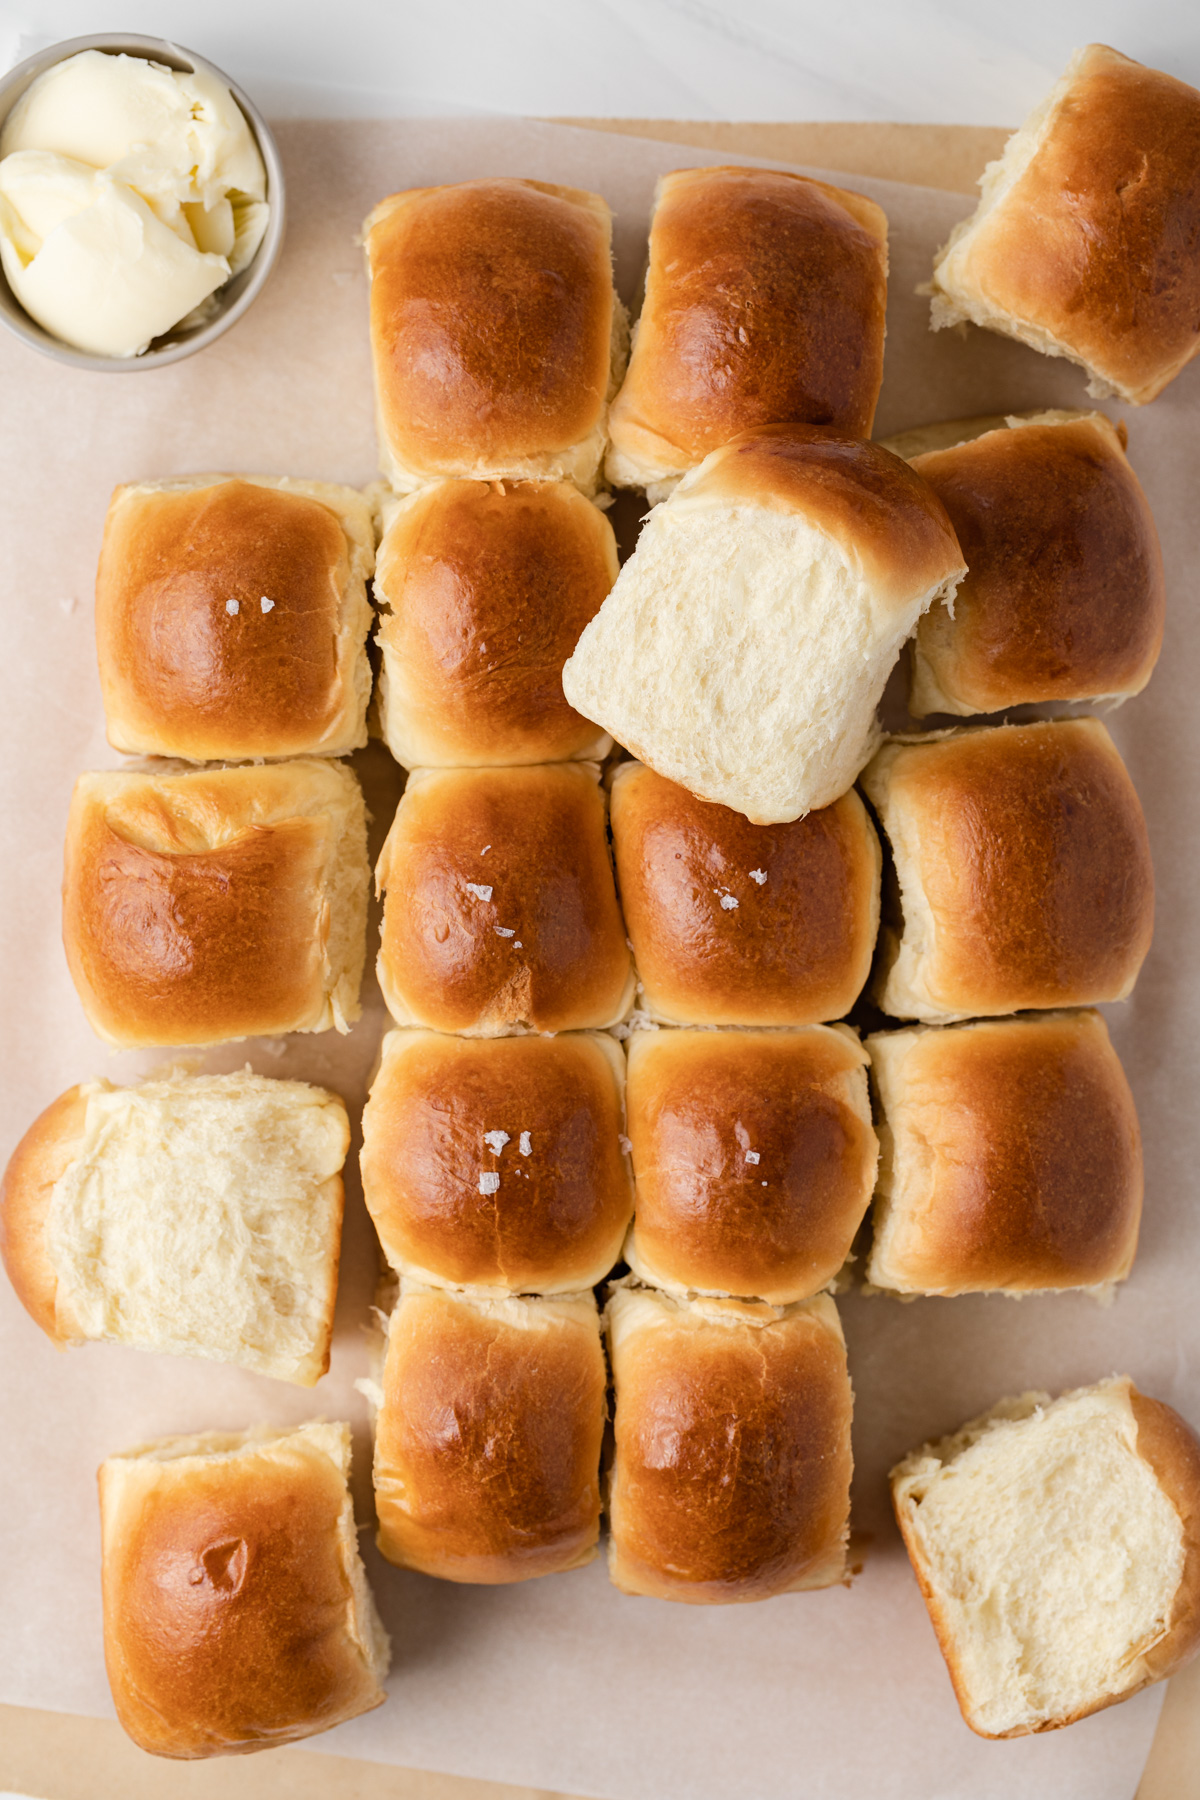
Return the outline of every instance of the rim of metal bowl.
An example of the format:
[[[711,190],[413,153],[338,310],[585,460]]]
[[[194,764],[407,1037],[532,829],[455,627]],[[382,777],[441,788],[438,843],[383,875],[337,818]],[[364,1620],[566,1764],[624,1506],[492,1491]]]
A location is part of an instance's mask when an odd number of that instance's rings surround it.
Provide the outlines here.
[[[56,64],[87,49],[146,58],[182,72],[202,71],[225,83],[245,117],[262,155],[267,177],[268,226],[252,262],[218,292],[219,310],[208,321],[184,330],[178,326],[156,339],[143,355],[127,358],[98,356],[72,347],[40,327],[18,302],[0,268],[0,321],[34,350],[75,368],[107,373],[129,373],[170,365],[198,352],[219,337],[245,313],[264,286],[281,251],[285,221],[284,181],[278,148],[267,123],[249,97],[226,73],[198,54],[171,40],[125,33],[107,33],[76,37],[55,44],[25,60],[0,78],[0,125],[35,79]]]

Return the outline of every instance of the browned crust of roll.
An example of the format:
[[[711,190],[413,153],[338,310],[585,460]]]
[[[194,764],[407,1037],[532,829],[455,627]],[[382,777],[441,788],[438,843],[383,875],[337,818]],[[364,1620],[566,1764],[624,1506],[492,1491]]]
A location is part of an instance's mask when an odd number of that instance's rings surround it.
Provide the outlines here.
[[[651,225],[647,285],[630,367],[609,419],[615,456],[651,471],[687,468],[743,430],[773,423],[809,423],[869,438],[882,375],[887,278],[887,220],[881,209],[861,195],[783,171],[722,167],[676,171],[661,178]]]
[[[871,1197],[877,1158],[862,1048],[848,1031],[813,1027],[794,1031],[680,1031],[636,1034],[629,1042],[628,1127],[636,1178],[637,1211],[626,1257],[640,1278],[666,1288],[758,1297],[777,1305],[813,1295],[831,1281],[844,1263]]]
[[[11,1284],[28,1314],[60,1348],[73,1340],[72,1322],[59,1311],[58,1276],[45,1245],[45,1230],[53,1188],[77,1155],[87,1110],[87,1093],[81,1084],[66,1091],[47,1107],[29,1128],[10,1157],[0,1188],[0,1253]]]
[[[371,335],[380,421],[385,444],[398,463],[428,476],[503,473],[511,463],[569,449],[601,426],[610,377],[613,295],[610,258],[611,214],[599,195],[522,179],[488,178],[459,184],[400,192],[378,205],[364,227],[371,282]]]
[[[1132,1093],[1101,1016],[1091,1011],[910,1030],[868,1038],[887,1146],[868,1277],[874,1284],[906,1293],[1027,1292],[1104,1284],[1127,1277],[1135,1256],[1143,1195],[1141,1135]]]
[[[423,490],[397,510],[380,546],[374,593],[381,612],[378,639],[385,659],[380,689],[383,733],[404,766],[534,763],[604,753],[612,740],[567,704],[562,685],[562,667],[618,577],[615,534],[603,513],[567,482],[444,482]]]
[[[578,1567],[594,1559],[599,1531],[599,1464],[606,1409],[606,1372],[595,1304],[590,1295],[572,1302],[525,1300],[475,1304],[461,1295],[406,1287],[392,1316],[377,1424],[374,1473],[381,1553],[392,1562],[446,1579],[487,1585],[520,1581]]]
[[[364,584],[371,567],[371,542],[350,537],[348,523],[333,504],[346,490],[324,489],[325,497],[239,478],[215,476],[199,486],[118,487],[107,515],[96,585],[97,653],[110,743],[127,752],[206,760],[344,752],[366,742],[365,708],[369,685],[364,646],[371,617]]]
[[[691,1024],[805,1025],[840,1017],[848,1011],[867,980],[878,927],[881,855],[874,827],[853,789],[836,802],[791,823],[757,826],[732,809],[700,799],[641,764],[618,766],[611,797],[613,839],[622,903],[648,1005],[664,1019]],[[721,906],[722,899],[737,899],[737,907]]]
[[[917,625],[914,705],[917,711],[993,712],[1019,703],[1132,695],[1145,687],[1160,652],[1165,612],[1165,585],[1158,537],[1151,511],[1113,426],[1100,414],[996,430],[952,448],[915,457],[912,465],[942,499],[969,568],[953,599],[953,619],[944,603],[936,605]]]
[[[416,1031],[389,1034],[363,1118],[362,1174],[365,1200],[391,1267],[422,1280],[517,1293],[579,1291],[601,1281],[618,1259],[633,1207],[632,1180],[621,1148],[623,1056],[615,1041],[599,1034],[469,1039]],[[500,1130],[508,1136],[497,1150],[484,1136]],[[499,1182],[493,1193],[480,1192],[494,1178]]]
[[[1137,1426],[1137,1451],[1153,1470],[1160,1486],[1181,1519],[1184,1543],[1184,1569],[1173,1602],[1164,1638],[1146,1654],[1150,1669],[1149,1682],[1167,1677],[1191,1658],[1200,1646],[1200,1439],[1183,1418],[1171,1406],[1144,1395],[1131,1383],[1128,1396]]]
[[[380,858],[375,879],[386,897],[378,971],[386,1000],[398,1022],[493,1036],[520,1024],[542,1032],[607,1026],[622,1017],[632,997],[632,972],[607,843],[605,799],[592,767],[567,764],[495,769],[424,771],[411,778]]]

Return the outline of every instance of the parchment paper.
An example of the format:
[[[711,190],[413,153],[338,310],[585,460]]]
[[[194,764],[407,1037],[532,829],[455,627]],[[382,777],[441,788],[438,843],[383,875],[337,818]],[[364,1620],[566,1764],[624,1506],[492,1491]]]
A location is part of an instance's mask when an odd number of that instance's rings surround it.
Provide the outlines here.
[[[1063,1389],[1120,1370],[1200,1424],[1200,1253],[1190,1184],[1200,1138],[1190,1055],[1200,982],[1193,964],[1200,798],[1193,718],[1200,675],[1200,627],[1192,616],[1200,433],[1200,367],[1193,366],[1150,409],[1105,408],[1130,420],[1130,453],[1155,507],[1166,555],[1170,601],[1166,650],[1149,691],[1109,720],[1147,808],[1159,882],[1157,941],[1132,999],[1108,1016],[1142,1111],[1148,1202],[1134,1277],[1108,1311],[1085,1298],[841,1301],[856,1392],[854,1526],[873,1539],[865,1571],[852,1588],[734,1608],[691,1608],[623,1597],[609,1586],[603,1566],[510,1588],[463,1588],[390,1569],[367,1547],[369,1571],[397,1652],[388,1706],[312,1742],[312,1749],[627,1800],[866,1800],[1130,1799],[1162,1700],[1157,1689],[1061,1733],[993,1745],[974,1738],[962,1723],[918,1591],[888,1516],[884,1473],[902,1453],[1017,1389]],[[104,742],[91,627],[91,587],[107,495],[118,480],[218,469],[287,473],[362,484],[375,475],[365,281],[354,235],[373,202],[397,187],[507,172],[599,189],[617,209],[618,280],[628,299],[641,265],[652,184],[660,171],[722,160],[718,155],[550,126],[491,121],[288,124],[280,129],[292,212],[282,266],[249,316],[203,355],[165,370],[122,376],[74,373],[0,340],[0,732],[4,739],[0,876],[0,1156],[62,1088],[99,1073],[127,1081],[167,1058],[107,1052],[85,1025],[57,937],[62,827],[75,774],[120,763]],[[375,1250],[352,1164],[333,1370],[312,1394],[227,1368],[99,1346],[56,1354],[0,1281],[3,1459],[0,1469],[0,1702],[91,1714],[111,1713],[101,1651],[95,1467],[106,1454],[159,1434],[323,1415],[354,1420],[359,1518],[371,1517],[365,1410],[351,1383],[365,1368],[362,1327],[375,1283]],[[889,213],[892,263],[886,374],[877,434],[929,420],[1042,405],[1089,405],[1080,372],[983,333],[931,336],[914,289],[951,224],[971,206],[964,197],[855,178]],[[354,1034],[254,1041],[203,1056],[203,1068],[253,1067],[333,1085],[356,1110],[385,1018],[372,982]],[[383,837],[401,781],[378,747],[357,759]]]

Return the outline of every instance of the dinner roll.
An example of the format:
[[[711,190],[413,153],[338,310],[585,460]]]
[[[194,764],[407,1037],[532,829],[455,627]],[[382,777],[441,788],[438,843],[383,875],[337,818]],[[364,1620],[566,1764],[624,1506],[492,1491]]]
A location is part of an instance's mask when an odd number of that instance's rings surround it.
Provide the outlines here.
[[[247,1070],[232,1075],[169,1075],[122,1089],[103,1079],[72,1088],[41,1114],[17,1146],[0,1187],[0,1246],[13,1287],[32,1318],[59,1345],[100,1338],[154,1351],[210,1358],[311,1387],[329,1367],[343,1205],[342,1169],[351,1136],[345,1106],[336,1095],[301,1082],[263,1078]]]
[[[96,584],[97,651],[109,741],[117,750],[197,761],[344,753],[367,743],[366,710],[372,686],[365,644],[372,616],[365,585],[374,565],[374,531],[368,503],[354,489],[285,478],[204,475],[117,487],[108,511]]]
[[[405,767],[532,763],[607,755],[612,739],[569,707],[562,690],[562,667],[617,577],[616,537],[604,514],[568,482],[493,483],[447,480],[385,507],[386,527],[373,588],[381,614],[377,639],[382,656],[378,696],[382,733],[393,755]]]
[[[651,221],[645,294],[628,371],[611,411],[607,477],[618,485],[646,487],[652,500],[662,499],[679,476],[743,430],[774,423],[809,423],[869,439],[882,376],[887,280],[887,219],[879,206],[860,195],[792,173],[760,168],[710,167],[676,171],[659,179]]]
[[[851,1390],[842,1331],[835,1304],[825,1295],[785,1308],[712,1298],[687,1301],[647,1289],[617,1286],[608,1301],[606,1320],[615,1391],[615,1455],[611,1473],[609,1567],[612,1581],[625,1592],[696,1604],[744,1602],[845,1581],[851,1468]]]
[[[371,334],[382,467],[393,488],[403,493],[439,477],[571,480],[589,492],[594,488],[604,448],[607,405],[621,378],[628,345],[628,318],[613,289],[611,258],[612,214],[600,195],[523,179],[487,178],[394,194],[377,205],[363,227],[371,285]]]
[[[884,916],[874,988],[880,1007],[894,1016],[935,1022],[1124,999],[1134,985],[1152,937],[1154,884],[1145,822],[1136,792],[1106,728],[1093,717],[943,733],[886,744],[863,774],[862,783],[891,846],[899,892],[900,922]]]
[[[922,1026],[871,1036],[867,1042],[880,1109],[881,1162],[868,1279],[874,1286],[902,1293],[1030,1292],[1106,1285],[1127,1277],[1135,1255],[1143,1194],[1142,1148],[1137,1115],[1127,1080],[1099,1013],[1085,1010],[940,1028]]]
[[[1050,412],[1019,419],[950,448],[914,456],[913,466],[937,494],[951,519],[969,569],[952,605],[938,604],[920,619],[915,640],[910,708],[914,715],[987,713],[1026,702],[1128,697],[1146,686],[1161,647],[1165,607],[1164,574],[1157,532],[1147,500],[1126,458],[1121,433],[1100,413]]]
[[[632,1182],[622,1140],[625,1060],[618,1043],[602,1032],[480,1040],[414,1030],[388,1033],[363,1119],[363,1193],[389,1264],[401,1274],[432,1284],[508,1293],[562,1293],[595,1286],[617,1263],[633,1206]]]
[[[764,426],[714,451],[651,513],[633,554],[563,670],[563,686],[570,703],[658,773],[759,823],[787,822],[840,798],[871,754],[878,734],[874,711],[902,646],[923,610],[952,595],[966,568],[941,501],[905,463],[876,446],[806,426]]]
[[[107,1460],[100,1467],[105,1662],[119,1720],[135,1743],[154,1754],[187,1760],[267,1749],[318,1733],[382,1704],[391,1649],[366,1583],[348,1488],[351,1428],[345,1423],[312,1423],[297,1427],[165,1438]]]
[[[706,803],[639,763],[625,763],[614,771],[611,798],[612,831],[622,900],[647,1011],[658,1021],[689,1024],[802,1025],[838,1018],[849,1010],[868,979],[879,921],[881,852],[866,809],[853,791],[804,819],[770,827],[751,824],[736,811]]]
[[[1173,1408],[1142,1395],[1128,1377],[1114,1377],[1058,1398],[1034,1391],[1003,1401],[950,1436],[915,1451],[892,1471],[892,1502],[967,1724],[983,1737],[1006,1738],[1055,1729],[1115,1703],[1169,1674],[1192,1655],[1200,1642],[1200,1442]]]
[[[67,825],[63,895],[63,936],[68,964],[89,1021],[102,1039],[122,1047],[211,1043],[253,1035],[329,1029],[345,1032],[360,1013],[358,995],[365,949],[368,880],[365,811],[361,790],[349,769],[333,761],[300,760],[284,763],[166,774],[151,772],[86,772],[76,782]]]
[[[542,1032],[608,1026],[624,1018],[633,1000],[634,980],[606,837],[606,807],[594,765],[564,764],[480,770],[416,771],[410,778],[379,860],[375,880],[385,899],[378,975],[387,1004],[395,1021],[487,1037],[522,1028]]]
[[[756,1296],[779,1306],[808,1297],[828,1285],[843,1267],[870,1200],[877,1163],[863,1049],[849,1028],[817,1026],[793,1031],[665,1031],[635,1034],[629,1041],[628,1124],[636,1182],[636,1214],[624,1255],[641,1281],[672,1292]]]
[[[977,212],[957,226],[935,260],[931,325],[935,330],[967,320],[1017,339],[1049,355],[1066,357],[1088,371],[1090,393],[1143,404],[1161,392],[1200,347],[1200,263],[1195,244],[1200,225],[1200,93],[1169,75],[1144,67],[1101,44],[1076,52],[1056,88],[1008,141],[1001,159],[986,168]]]
[[[374,1472],[380,1550],[391,1562],[445,1579],[484,1584],[515,1582],[578,1567],[594,1559],[599,1532],[599,1463],[606,1412],[606,1372],[596,1303],[591,1293],[552,1299],[494,1299],[427,1288],[405,1281],[390,1319],[377,1415]]]

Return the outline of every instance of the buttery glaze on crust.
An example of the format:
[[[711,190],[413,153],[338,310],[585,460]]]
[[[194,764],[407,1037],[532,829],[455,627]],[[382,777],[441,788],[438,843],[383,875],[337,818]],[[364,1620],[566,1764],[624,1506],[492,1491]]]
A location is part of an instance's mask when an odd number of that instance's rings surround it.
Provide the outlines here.
[[[995,207],[972,228],[962,251],[940,257],[934,280],[934,295],[944,288],[956,312],[1006,312],[1017,322],[1000,327],[1043,348],[1043,337],[1133,403],[1151,401],[1200,349],[1200,260],[1195,252],[1200,223],[1200,92],[1169,75],[1143,66],[1102,44],[1078,53],[1057,91],[1033,159]]]
[[[650,1290],[616,1289],[606,1312],[615,1391],[615,1450],[610,1493],[610,1574],[622,1591],[697,1604],[744,1602],[844,1580],[850,1480],[852,1396],[840,1323],[833,1302],[823,1296],[784,1311],[730,1301],[678,1302]]]
[[[606,754],[612,740],[569,706],[562,690],[562,667],[616,579],[618,564],[614,533],[603,513],[570,485],[562,482],[492,483],[447,480],[422,491],[395,509],[380,547],[374,594],[381,610],[378,640],[383,656],[380,690],[383,736],[405,767],[549,761]]]
[[[651,226],[647,285],[628,374],[610,414],[610,475],[626,483],[680,472],[743,430],[771,423],[799,422],[831,427],[855,437],[869,438],[882,375],[887,273],[887,220],[878,206],[856,194],[785,172],[730,167],[679,171],[661,178]]]
[[[59,1347],[65,1347],[74,1334],[73,1320],[60,1316],[58,1274],[45,1246],[44,1225],[53,1189],[74,1158],[83,1132],[88,1102],[83,1087],[77,1085],[54,1100],[29,1127],[9,1159],[0,1188],[0,1255],[13,1288],[29,1315]]]
[[[344,752],[366,743],[365,710],[371,682],[364,649],[371,616],[364,583],[374,562],[370,517],[362,497],[350,490],[299,483],[292,488],[217,476],[196,486],[172,485],[118,488],[108,512],[96,586],[97,650],[110,742],[121,751],[205,760]]]
[[[341,1539],[346,1480],[330,1457],[304,1441],[270,1442],[260,1454],[160,1462],[111,1459],[101,1467],[105,1661],[119,1720],[135,1743],[154,1754],[182,1759],[251,1752],[310,1736],[382,1703],[386,1697],[350,1632],[355,1603]]]
[[[1145,822],[1135,789],[1106,729],[1094,718],[956,731],[935,741],[887,745],[864,772],[862,783],[897,854],[901,906],[921,922],[921,948],[909,922],[899,932],[885,922],[876,987],[882,1009],[898,1017],[943,1018],[1097,1003],[1126,997],[1134,983],[1152,938],[1154,882]]]
[[[563,475],[573,471],[548,465],[596,435],[590,473],[598,462],[611,369],[614,302],[610,258],[611,214],[599,195],[533,181],[492,178],[398,193],[378,206],[364,227],[371,282],[371,334],[381,439],[396,468],[426,479],[442,475]]]
[[[868,1279],[877,1286],[908,1293],[1020,1292],[1094,1286],[1126,1278],[1135,1256],[1143,1193],[1142,1144],[1134,1100],[1099,1013],[1085,1012],[880,1034],[866,1040],[882,1111],[883,1158]]]
[[[1135,694],[1145,687],[1157,659],[1163,635],[1166,587],[1154,518],[1113,426],[1099,414],[995,430],[956,447],[915,457],[912,465],[943,501],[969,569],[954,598],[953,618],[941,603],[917,624],[913,711],[990,712],[1020,703]]]
[[[641,1280],[669,1289],[756,1296],[780,1305],[815,1294],[841,1269],[870,1200],[878,1155],[867,1092],[866,1055],[849,1032],[816,1027],[792,1032],[668,1032],[637,1034],[629,1041],[628,1122],[636,1180],[637,1210],[625,1257]]]
[[[341,763],[300,760],[272,765],[198,771],[184,775],[86,774],[76,783],[67,828],[63,893],[63,940],[69,966],[89,1020],[103,1038],[122,1045],[205,1044],[244,1036],[319,1029],[356,1017],[366,912],[365,810],[359,785]]]
[[[621,1150],[623,1055],[608,1036],[565,1034],[552,1038],[463,1039],[425,1032],[390,1033],[363,1118],[362,1173],[365,1199],[391,1267],[425,1281],[519,1293],[580,1291],[603,1279],[618,1259],[633,1206],[632,1178]]]
[[[881,854],[868,814],[853,790],[829,806],[788,824],[759,826],[729,808],[702,800],[641,764],[618,765],[612,785],[612,831],[622,902],[639,975],[651,1011],[666,1020],[697,1024],[805,1025],[839,1017],[849,1010],[868,977],[878,927]]]
[[[483,1301],[404,1285],[392,1317],[377,1420],[374,1474],[381,1553],[392,1562],[446,1579],[483,1584],[509,1583],[578,1567],[594,1559],[599,1530],[599,1464],[606,1409],[606,1371],[595,1302],[590,1294],[576,1299]]]
[[[593,767],[570,764],[466,771],[420,771],[410,779],[376,869],[377,887],[386,894],[378,971],[387,1004],[397,1022],[493,1036],[522,1024],[540,1032],[608,1026],[623,1017],[632,999],[633,977],[606,838],[605,802]]]

